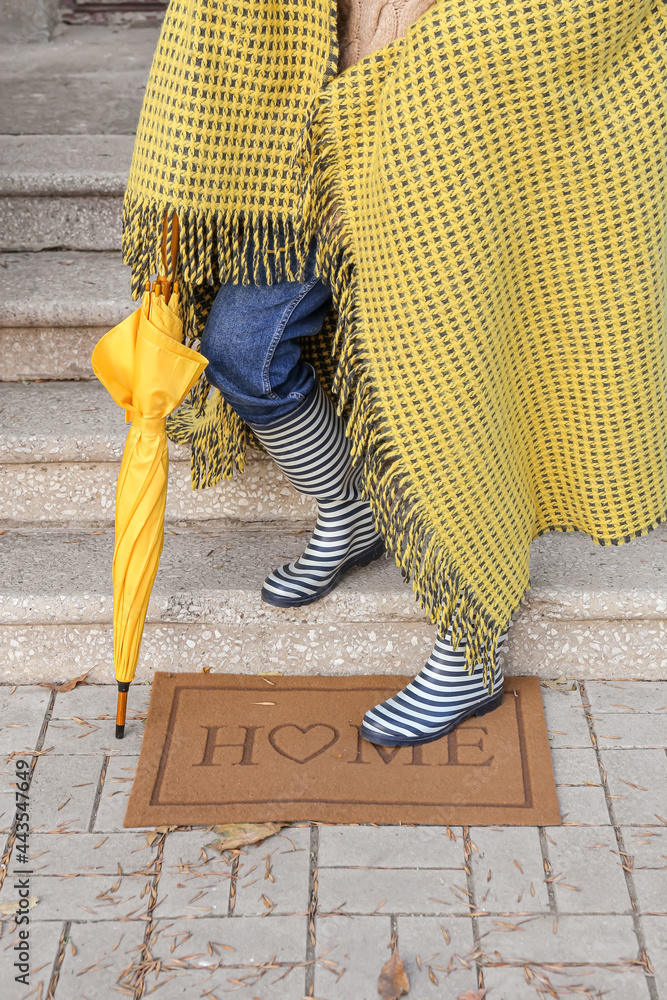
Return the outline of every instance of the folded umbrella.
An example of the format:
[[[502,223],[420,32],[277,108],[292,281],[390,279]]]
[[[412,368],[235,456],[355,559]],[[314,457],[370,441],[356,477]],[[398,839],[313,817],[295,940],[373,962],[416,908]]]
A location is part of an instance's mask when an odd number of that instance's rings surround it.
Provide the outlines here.
[[[132,423],[126,441],[116,490],[115,539],[113,566],[113,630],[115,673],[118,684],[116,737],[123,739],[128,687],[135,674],[145,619],[163,545],[168,471],[168,450],[166,432],[166,417],[179,406],[208,363],[202,355],[181,344],[182,331],[176,282],[161,276],[144,293],[141,307],[101,338],[95,348],[91,359],[94,372]],[[174,269],[178,234],[176,218],[172,230],[172,265]],[[166,272],[166,220],[163,256]]]

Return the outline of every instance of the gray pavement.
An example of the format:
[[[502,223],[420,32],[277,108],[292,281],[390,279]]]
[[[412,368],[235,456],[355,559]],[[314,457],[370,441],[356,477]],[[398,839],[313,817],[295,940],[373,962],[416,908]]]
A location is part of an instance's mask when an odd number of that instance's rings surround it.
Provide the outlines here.
[[[112,995],[222,998],[233,991],[249,999],[374,1000],[378,975],[395,934],[410,979],[410,1000],[456,998],[483,987],[488,1000],[531,1000],[542,997],[583,997],[616,1000],[667,1000],[667,757],[665,749],[667,681],[592,681],[542,689],[563,822],[562,827],[456,827],[295,824],[260,844],[221,854],[211,846],[216,834],[208,827],[154,831],[122,828],[125,808],[137,764],[150,687],[133,685],[126,741],[113,740],[114,686],[82,684],[69,693],[53,694],[43,687],[0,688],[0,748],[4,756],[0,784],[3,853],[0,896],[2,998],[48,997],[52,1000],[94,1000]],[[30,788],[30,987],[25,989],[12,978],[17,929],[9,912],[17,898],[16,871],[21,871],[21,842],[15,836],[12,786],[18,757],[35,763]]]

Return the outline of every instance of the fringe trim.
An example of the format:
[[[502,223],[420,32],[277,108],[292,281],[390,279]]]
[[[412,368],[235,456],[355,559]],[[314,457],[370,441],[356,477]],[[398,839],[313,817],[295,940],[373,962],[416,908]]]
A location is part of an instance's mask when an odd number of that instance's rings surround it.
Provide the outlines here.
[[[370,502],[375,521],[406,582],[411,582],[419,606],[426,611],[442,636],[451,627],[454,648],[466,637],[466,666],[471,675],[478,663],[484,664],[484,685],[492,692],[498,638],[509,626],[509,617],[504,621],[484,608],[451,556],[434,535],[429,515],[416,487],[409,479],[401,452],[381,407],[378,390],[364,344],[357,269],[354,259],[354,239],[341,209],[340,168],[336,158],[335,121],[330,94],[324,93],[320,103],[312,109],[295,155],[302,177],[301,227],[298,242],[302,255],[316,237],[316,273],[330,286],[340,318],[332,350],[338,361],[333,386],[340,415],[349,406],[346,434],[351,438],[352,456],[361,468],[363,494]]]
[[[222,479],[232,479],[234,468],[240,473],[244,473],[247,448],[251,442],[247,426],[216,390],[212,390],[206,396],[201,407],[196,406],[196,401],[190,400],[167,418],[167,436],[176,443],[189,446],[191,451],[191,477],[193,490],[217,484]]]
[[[205,212],[199,209],[186,209],[140,195],[127,188],[123,208],[122,250],[124,263],[132,269],[132,295],[136,300],[143,292],[147,280],[161,271],[162,222],[165,210],[173,210],[179,219],[179,278],[192,286],[209,285],[218,286],[225,281],[246,284],[263,280],[260,265],[264,270],[267,284],[298,280],[298,273],[295,269],[298,247],[298,236],[292,218],[272,218],[260,212]],[[247,261],[252,238],[254,252],[251,262]]]

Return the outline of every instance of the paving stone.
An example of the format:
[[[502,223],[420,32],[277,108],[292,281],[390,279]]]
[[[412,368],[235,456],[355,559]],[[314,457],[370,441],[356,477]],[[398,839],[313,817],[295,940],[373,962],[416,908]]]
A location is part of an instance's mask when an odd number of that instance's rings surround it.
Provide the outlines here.
[[[552,749],[552,760],[556,784],[575,785],[583,785],[589,783],[593,785],[601,785],[601,779],[595,749]]]
[[[586,681],[586,690],[593,715],[646,713],[661,712],[667,716],[667,681],[648,681],[644,680],[632,681],[621,680],[607,681]]]
[[[410,984],[410,1000],[435,1000],[444,996],[457,997],[469,990],[477,989],[476,976],[474,963],[469,959],[473,948],[473,936],[472,919],[465,917],[444,919],[429,917],[399,917],[398,922],[398,946]],[[429,969],[436,981],[431,980]],[[451,973],[447,972],[451,962]],[[468,964],[468,969],[462,962]]]
[[[541,691],[550,743],[552,748],[591,748],[591,741],[588,726],[583,707],[579,690],[561,692],[542,686]]]
[[[378,1000],[377,981],[381,968],[390,956],[391,926],[388,916],[362,917],[357,916],[350,918],[335,916],[318,919],[316,953],[318,960],[315,965],[314,996],[328,1000]]]
[[[655,980],[659,998],[667,997],[667,917],[642,916],[642,923],[648,955],[654,970]]]
[[[651,749],[601,750],[601,755],[606,772],[612,807],[617,822],[621,825],[639,824],[662,825],[658,815],[667,820],[667,756],[663,750]]]
[[[472,852],[472,868],[475,885],[475,900],[479,909],[497,913],[543,911],[550,909],[538,829],[529,827],[497,828],[474,827],[470,832],[471,841],[478,848]]]
[[[528,966],[528,975],[532,981],[527,982],[523,965],[511,968],[500,968],[484,967],[484,983],[488,991],[488,1000],[537,1000],[555,995],[547,990],[550,983],[557,992],[559,997],[581,997],[587,1000],[649,1000],[650,995],[646,979],[641,970],[632,967],[618,971],[589,966],[573,969],[541,969]]]
[[[31,894],[39,900],[30,912],[31,924],[43,921],[64,920],[89,922],[128,919],[141,920],[147,913],[149,879],[141,876],[129,876],[121,878],[116,875],[83,877],[31,876],[29,889]],[[0,905],[13,900],[16,890],[8,876],[0,892]]]
[[[553,915],[538,915],[514,921],[517,931],[502,925],[493,917],[478,917],[481,950],[488,961],[517,961],[531,963],[557,963],[562,962],[586,965],[617,963],[624,959],[635,960],[638,952],[632,917],[627,915],[584,916],[580,915],[560,916],[556,919]]]
[[[230,853],[221,854],[214,848],[210,846],[216,839],[216,833],[209,827],[198,827],[193,829],[170,831],[166,837],[163,850],[162,878],[169,872],[177,874],[187,868],[204,873],[208,870],[231,870]],[[222,861],[222,865],[218,865],[217,861]]]
[[[449,828],[453,838],[448,837],[447,828],[422,826],[320,826],[318,862],[320,868],[332,867],[409,868],[437,868],[462,869],[464,858],[462,831],[460,827]]]
[[[207,847],[216,836],[209,830],[168,833],[165,843],[162,870],[158,887],[158,899],[156,913],[160,918],[171,917],[197,917],[226,916],[229,909],[230,883],[232,868],[229,858]]]
[[[72,691],[57,694],[52,714],[52,725],[54,720],[78,718],[94,721],[98,724],[109,719],[115,720],[116,683],[95,685],[86,683],[77,685]],[[142,683],[133,683],[128,698],[128,722],[132,720],[132,716],[143,716],[147,713],[151,692],[150,686]],[[132,727],[128,724],[126,730],[126,738],[130,733]]]
[[[596,787],[582,786],[558,785],[557,792],[563,825],[584,825],[605,826],[611,823],[609,815],[605,793],[601,785]]]
[[[639,912],[644,913],[656,913],[667,916],[667,870],[633,870],[633,878],[639,903]]]
[[[151,941],[151,953],[161,961],[164,971],[156,982],[152,977],[147,981],[149,990],[160,983],[169,983],[158,990],[169,1000],[202,996],[208,991],[219,997],[239,986],[232,981],[261,972],[261,966],[278,965],[278,969],[270,967],[251,989],[243,990],[243,996],[286,1000],[302,1000],[305,990],[306,919],[272,916],[267,918],[244,917],[158,920],[155,933]],[[169,968],[172,959],[186,962],[185,970]]]
[[[615,715],[607,714],[602,717],[603,721],[596,721],[594,725],[599,747],[603,749],[647,748],[665,748],[667,737],[667,715],[639,713],[632,714],[628,713],[623,715]]]
[[[95,832],[109,833],[122,830],[128,800],[138,765],[138,757],[113,757],[109,762],[93,828]],[[79,758],[67,758],[75,761]],[[137,828],[148,830],[149,828]]]
[[[623,827],[622,832],[626,849],[634,858],[633,866],[634,870],[645,869],[667,869],[667,829],[651,827]]]
[[[319,870],[319,911],[324,914],[339,910],[344,913],[372,915],[376,910],[389,914],[426,915],[457,914],[470,912],[465,873],[443,869],[420,870],[414,869],[330,869],[324,868]]]
[[[55,876],[63,874],[76,874],[85,877],[92,875],[117,875],[119,867],[124,874],[131,874],[146,870],[155,860],[157,847],[148,845],[145,833],[126,832],[114,834],[84,833],[60,834],[47,834],[31,833],[30,838],[30,868],[39,876]]]
[[[33,996],[46,997],[50,978],[58,950],[61,926],[58,922],[29,928],[29,946],[30,960],[29,988],[15,981],[15,975],[21,975],[21,971],[14,967],[14,962],[18,960],[13,946],[20,943],[18,933],[22,928],[14,928],[12,924],[6,925],[0,949],[0,977],[4,1000],[25,1000],[34,990]]]
[[[33,828],[41,833],[60,829],[87,831],[95,801],[103,760],[99,757],[51,756],[47,754],[38,760],[30,787],[30,821]]]
[[[596,830],[568,827],[553,827],[548,830],[547,850],[554,874],[559,876],[553,883],[558,911],[562,913],[591,913],[602,912],[623,913],[631,911],[631,905],[619,854],[616,839],[612,829]]]
[[[115,711],[114,715],[98,721],[89,719],[84,722],[63,719],[51,720],[47,730],[47,744],[53,747],[53,753],[59,755],[135,756],[140,753],[144,730],[144,725],[137,720],[131,720],[134,724],[126,726],[125,738],[117,740],[115,736]],[[100,699],[100,713],[115,707],[116,693],[115,685],[101,689],[103,693]]]
[[[11,829],[15,813],[15,798],[13,793],[3,792],[0,795],[0,834],[7,834]]]
[[[37,743],[43,720],[50,701],[50,692],[42,687],[22,686],[14,688],[0,688],[0,755],[23,751],[26,747],[35,748]]]
[[[100,1000],[116,994],[119,977],[128,966],[139,959],[145,931],[145,923],[141,921],[126,921],[115,923],[75,923],[71,927],[58,982],[56,997],[60,1000]]]
[[[244,849],[239,866],[234,914],[238,916],[263,916],[269,908],[272,914],[307,913],[309,902],[310,842],[310,828],[294,828],[285,832],[285,836],[272,837],[261,843]],[[267,857],[270,853],[270,869],[274,882],[265,877],[267,872]],[[275,905],[267,907],[266,900]]]

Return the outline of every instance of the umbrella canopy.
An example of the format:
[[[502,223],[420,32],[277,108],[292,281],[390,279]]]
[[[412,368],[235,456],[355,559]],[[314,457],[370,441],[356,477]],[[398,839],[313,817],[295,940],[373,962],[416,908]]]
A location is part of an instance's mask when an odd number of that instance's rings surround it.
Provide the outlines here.
[[[151,291],[146,291],[140,308],[98,341],[91,359],[94,372],[132,423],[127,439],[117,482],[113,571],[114,608],[113,613],[114,654],[116,678],[127,692],[127,685],[134,677],[148,604],[163,545],[168,469],[166,417],[179,406],[208,363],[205,357],[181,344],[182,331],[177,292],[169,294],[169,284],[158,280]],[[122,736],[124,712],[121,726],[117,725],[117,735]]]

